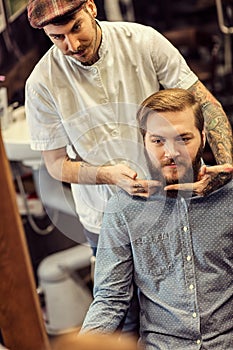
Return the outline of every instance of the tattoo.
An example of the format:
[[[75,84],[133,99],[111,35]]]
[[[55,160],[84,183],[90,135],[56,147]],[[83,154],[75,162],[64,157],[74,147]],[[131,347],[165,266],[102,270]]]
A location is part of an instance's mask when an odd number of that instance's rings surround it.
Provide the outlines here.
[[[87,167],[91,167],[91,165],[85,162],[81,161],[80,163],[79,161],[80,167],[84,167],[82,168]]]
[[[208,184],[203,191],[203,196],[207,196],[207,195],[223,186],[232,180],[232,174],[228,172],[220,172],[214,176]]]
[[[205,121],[205,127],[207,134],[207,138],[210,146],[215,157],[216,163],[219,164],[229,163],[232,164],[233,156],[233,146],[232,129],[229,121],[221,105],[209,91],[205,87],[199,80],[189,89],[195,96],[197,100],[201,104]]]

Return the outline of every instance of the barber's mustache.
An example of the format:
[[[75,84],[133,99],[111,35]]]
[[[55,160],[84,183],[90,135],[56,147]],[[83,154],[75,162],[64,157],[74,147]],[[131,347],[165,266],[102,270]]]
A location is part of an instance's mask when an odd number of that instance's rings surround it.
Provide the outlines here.
[[[73,51],[68,51],[67,53],[68,55],[72,55],[79,54],[86,50],[87,47],[85,46],[86,47],[82,46],[84,47],[79,47],[77,50]]]

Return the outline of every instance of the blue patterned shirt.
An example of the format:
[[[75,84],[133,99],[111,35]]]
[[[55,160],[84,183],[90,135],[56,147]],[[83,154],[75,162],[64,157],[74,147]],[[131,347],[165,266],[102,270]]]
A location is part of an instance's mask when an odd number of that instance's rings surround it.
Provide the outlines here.
[[[102,332],[112,332],[116,330],[124,317],[130,301],[132,279],[139,288],[141,339],[147,350],[198,350],[228,350],[233,349],[233,214],[232,210],[233,194],[233,183],[231,182],[206,197],[197,197],[185,198],[181,196],[170,198],[160,195],[155,195],[148,199],[133,198],[124,192],[120,192],[110,199],[104,219],[98,247],[95,278],[94,300],[88,312],[82,329]]]

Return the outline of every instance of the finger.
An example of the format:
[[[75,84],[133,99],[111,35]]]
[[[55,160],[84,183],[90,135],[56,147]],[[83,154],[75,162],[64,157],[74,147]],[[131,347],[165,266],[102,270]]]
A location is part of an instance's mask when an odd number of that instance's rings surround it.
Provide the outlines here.
[[[229,168],[224,168],[223,172],[226,173],[233,173],[233,167]]]
[[[141,188],[139,189],[132,194],[134,197],[138,197],[149,198],[150,194],[150,193],[147,189]]]
[[[148,180],[147,183],[149,188],[155,188],[160,187],[161,189],[162,183],[160,181],[156,180]]]
[[[133,170],[129,168],[126,169],[128,170],[123,171],[122,174],[123,175],[131,179],[135,180],[137,177],[137,173]]]
[[[145,188],[152,187],[158,187],[162,185],[162,184],[160,181],[156,180],[138,180],[133,183],[134,188],[135,187],[141,187]]]
[[[233,166],[232,166],[229,164],[225,164],[223,165],[219,165],[208,167],[206,169],[206,173],[209,174],[214,174],[229,173],[233,173]]]
[[[147,192],[147,188],[144,188],[143,185],[137,182],[133,181],[129,179],[124,178],[119,181],[118,181],[117,185],[124,190],[129,194],[132,195],[136,195],[140,193],[145,193]]]
[[[161,189],[161,182],[160,182],[156,180],[143,180],[140,182],[136,182],[138,183],[133,184],[133,195],[147,198]]]
[[[133,184],[132,187],[138,189],[139,188],[143,188],[143,185],[141,183],[137,182]]]
[[[150,196],[151,195],[147,192],[148,193],[138,193],[133,195],[133,197],[134,197],[149,198]]]
[[[199,195],[204,195],[204,191],[211,179],[212,178],[208,175],[205,175],[201,180],[194,183],[187,183],[177,184],[165,186],[164,190],[168,191],[172,190],[183,191],[191,191]]]
[[[142,188],[147,191],[151,189],[161,187],[162,185],[160,181],[154,180],[136,180],[138,181],[133,184],[133,188],[139,189],[143,189]]]
[[[194,190],[192,191],[198,190],[199,186],[201,188],[206,185],[206,183],[210,180],[210,176],[205,175],[202,179],[203,180],[198,181],[194,183],[182,183],[171,185],[166,186],[165,185],[164,190],[170,191],[168,190],[174,190],[189,191]]]
[[[134,188],[133,190],[133,194],[147,193],[148,192],[145,188],[141,187],[142,188]]]
[[[203,165],[200,169],[198,176],[198,179],[201,180],[201,179],[206,173],[206,167],[207,169],[206,165]]]
[[[194,183],[184,183],[180,184],[176,184],[165,186],[164,189],[166,191],[174,190],[189,191],[193,191],[194,189]]]

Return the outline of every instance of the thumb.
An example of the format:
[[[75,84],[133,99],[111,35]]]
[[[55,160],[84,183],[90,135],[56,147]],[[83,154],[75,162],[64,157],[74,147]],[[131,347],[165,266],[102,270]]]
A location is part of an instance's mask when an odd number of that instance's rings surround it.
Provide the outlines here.
[[[200,169],[199,173],[198,174],[198,180],[201,180],[203,178],[207,171],[207,169],[206,165],[203,165]]]
[[[137,172],[134,170],[126,166],[125,167],[122,173],[126,176],[134,180],[136,180],[137,176]]]

